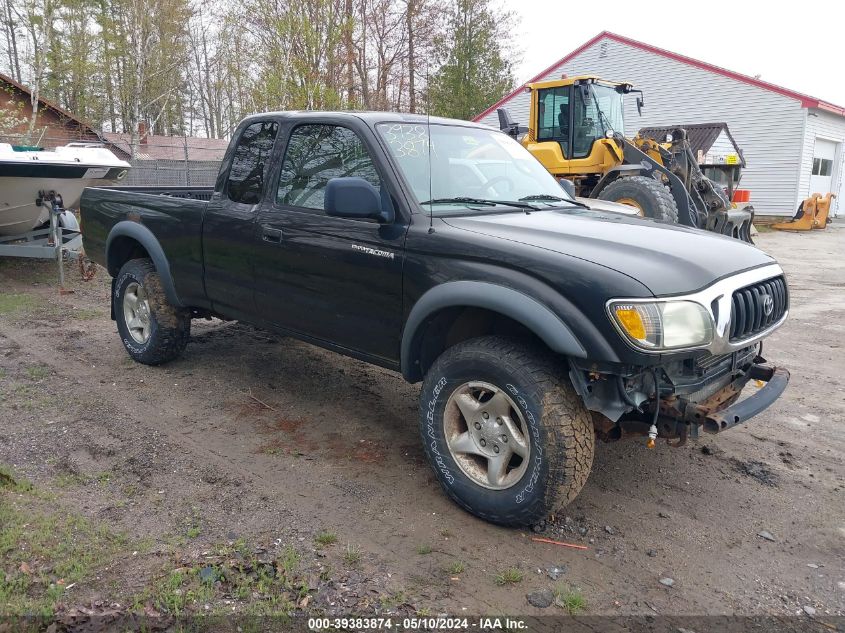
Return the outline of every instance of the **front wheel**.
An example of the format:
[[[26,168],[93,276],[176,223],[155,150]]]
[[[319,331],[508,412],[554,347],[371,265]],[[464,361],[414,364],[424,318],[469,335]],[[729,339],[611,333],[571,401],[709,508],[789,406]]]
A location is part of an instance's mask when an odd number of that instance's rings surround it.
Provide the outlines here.
[[[620,178],[607,185],[598,195],[599,199],[625,204],[634,207],[640,216],[667,223],[678,223],[678,209],[677,204],[669,188],[653,178],[644,176],[630,176]]]
[[[459,343],[442,354],[427,373],[422,389],[420,429],[427,456],[445,492],[460,506],[479,517],[498,524],[515,526],[536,524],[573,500],[586,482],[591,468],[594,448],[594,432],[590,415],[560,366],[560,360],[546,352],[512,340],[489,335]]]
[[[114,288],[114,313],[118,330],[125,348],[133,359],[143,364],[156,365],[175,359],[186,348],[190,335],[190,312],[170,304],[164,292],[160,278],[151,259],[131,259],[119,271]]]

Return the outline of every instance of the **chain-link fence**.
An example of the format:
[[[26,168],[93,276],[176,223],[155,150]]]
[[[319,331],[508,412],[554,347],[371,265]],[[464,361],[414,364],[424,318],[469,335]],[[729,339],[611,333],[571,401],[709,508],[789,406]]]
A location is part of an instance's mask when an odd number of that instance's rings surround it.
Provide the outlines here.
[[[110,150],[115,156],[130,163],[132,167],[125,178],[120,184],[124,186],[191,186],[195,187],[213,186],[228,143],[226,139],[215,139],[152,135],[141,140],[135,139],[133,152],[133,141],[130,134],[104,133],[102,140],[86,138],[78,139],[53,136],[44,136],[38,139],[37,146],[48,150],[73,143],[92,143]],[[32,142],[23,135],[0,135],[0,142],[23,148],[32,148]]]
[[[220,161],[129,160],[132,167],[121,184],[127,186],[213,186],[218,173]]]

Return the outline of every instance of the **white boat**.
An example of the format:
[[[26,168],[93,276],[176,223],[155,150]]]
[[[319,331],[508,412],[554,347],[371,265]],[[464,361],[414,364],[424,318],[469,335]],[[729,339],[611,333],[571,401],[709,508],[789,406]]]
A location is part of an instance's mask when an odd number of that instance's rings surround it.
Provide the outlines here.
[[[18,235],[32,230],[48,221],[51,202],[44,200],[54,194],[61,195],[64,209],[73,209],[77,207],[84,187],[101,186],[115,183],[125,177],[130,167],[129,163],[119,159],[110,151],[98,144],[88,143],[71,143],[48,151],[40,149],[18,148],[6,143],[0,143],[0,235]]]

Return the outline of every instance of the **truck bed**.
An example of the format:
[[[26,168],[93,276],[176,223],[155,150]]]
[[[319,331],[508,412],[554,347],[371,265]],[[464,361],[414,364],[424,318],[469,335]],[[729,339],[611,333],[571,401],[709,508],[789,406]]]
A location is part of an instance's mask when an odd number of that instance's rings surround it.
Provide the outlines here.
[[[106,258],[107,239],[113,227],[121,222],[131,222],[137,225],[134,230],[151,232],[163,251],[159,256],[164,262],[155,264],[169,266],[177,294],[191,305],[199,307],[207,305],[203,282],[202,231],[205,209],[213,192],[213,188],[187,187],[112,187],[108,188],[87,188],[83,191],[81,203],[84,247],[89,258],[108,269],[113,277],[119,272]],[[157,258],[155,253],[133,253],[133,256]]]

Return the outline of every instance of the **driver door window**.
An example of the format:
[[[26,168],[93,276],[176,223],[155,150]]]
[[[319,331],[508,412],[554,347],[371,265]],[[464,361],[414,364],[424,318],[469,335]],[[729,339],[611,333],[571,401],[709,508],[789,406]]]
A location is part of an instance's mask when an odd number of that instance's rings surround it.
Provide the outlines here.
[[[320,211],[324,211],[324,198],[326,185],[330,179],[340,177],[359,177],[365,179],[377,189],[381,189],[381,180],[366,147],[356,133],[344,127],[323,124],[301,125],[294,129],[289,140],[282,167],[276,199],[278,204]]]
[[[569,104],[570,86],[561,87],[542,90],[538,99],[539,103],[537,139],[541,141],[558,141],[565,158],[569,152],[569,125],[570,119]]]

